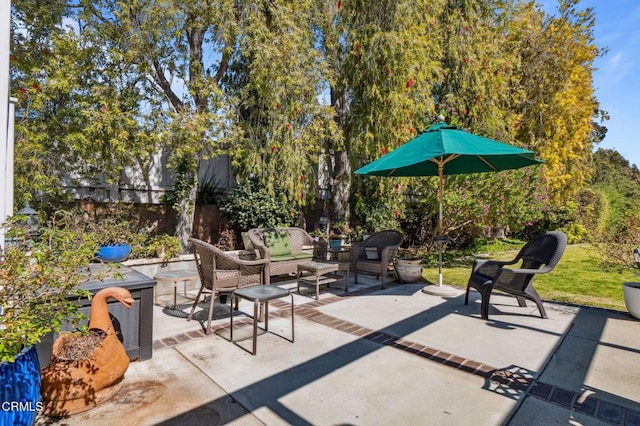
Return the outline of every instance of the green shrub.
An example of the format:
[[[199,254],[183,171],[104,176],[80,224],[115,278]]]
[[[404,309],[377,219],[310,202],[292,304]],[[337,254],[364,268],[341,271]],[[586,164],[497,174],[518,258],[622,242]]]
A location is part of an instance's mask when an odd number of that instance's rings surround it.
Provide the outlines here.
[[[576,244],[584,242],[589,241],[590,237],[590,233],[588,229],[583,225],[579,223],[573,222],[564,227],[558,229],[565,232],[567,236],[567,242],[570,244]]]
[[[97,245],[81,232],[69,229],[61,229],[51,225],[44,229],[38,238],[33,239],[27,231],[20,226],[21,216],[9,218],[6,225],[8,241],[3,252],[0,252],[0,327],[2,337],[0,341],[0,362],[12,362],[14,358],[22,349],[38,343],[44,336],[53,331],[60,331],[63,322],[68,322],[74,326],[84,317],[78,311],[77,299],[88,296],[88,292],[80,289],[79,285],[86,277],[83,273],[97,250]]]
[[[182,252],[180,241],[178,237],[166,234],[150,235],[145,244],[146,247],[147,257],[160,257],[166,259],[170,259],[181,254]]]
[[[148,222],[142,222],[129,206],[118,203],[107,204],[102,209],[94,209],[88,212],[77,209],[65,210],[59,210],[54,213],[51,220],[52,226],[70,231],[82,233],[88,239],[94,242],[97,246],[115,244],[131,244],[131,252],[128,258],[133,259],[156,257],[156,249],[165,248],[165,257],[170,258],[182,253],[179,241],[176,237],[159,232],[154,225]]]
[[[219,208],[225,219],[235,228],[244,231],[254,228],[258,228],[282,226],[290,226],[297,222],[298,206],[293,202],[288,200],[282,188],[274,188],[273,194],[260,185],[256,179],[250,179],[249,181],[239,184],[228,194],[220,199]]]
[[[360,227],[365,234],[372,234],[379,231],[386,230],[400,230],[400,225],[396,215],[397,212],[391,203],[386,203],[384,199],[370,202],[359,202],[356,208],[357,216],[360,220],[354,224]]]
[[[618,231],[612,238],[604,240],[596,245],[599,256],[600,264],[601,268],[606,271],[614,271],[621,272],[625,270],[637,268],[633,254],[634,249],[640,247],[640,213],[635,213],[634,215],[630,215],[618,229]]]

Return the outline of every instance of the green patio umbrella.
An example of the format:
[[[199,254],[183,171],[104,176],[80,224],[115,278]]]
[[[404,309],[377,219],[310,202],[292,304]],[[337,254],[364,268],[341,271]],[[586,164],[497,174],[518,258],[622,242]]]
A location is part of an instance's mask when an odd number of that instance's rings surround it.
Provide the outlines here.
[[[389,177],[439,176],[438,200],[439,204],[438,236],[443,233],[443,211],[442,204],[444,175],[492,172],[515,169],[542,163],[544,161],[535,158],[535,152],[478,136],[443,122],[434,125],[400,147],[355,171],[356,174]],[[442,288],[442,244],[440,244],[439,257],[439,274],[438,287]]]

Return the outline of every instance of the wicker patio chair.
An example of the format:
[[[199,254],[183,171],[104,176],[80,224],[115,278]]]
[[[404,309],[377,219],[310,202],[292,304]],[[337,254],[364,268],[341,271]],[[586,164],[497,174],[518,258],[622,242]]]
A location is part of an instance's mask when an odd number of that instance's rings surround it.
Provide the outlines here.
[[[265,283],[265,266],[268,261],[264,259],[252,260],[245,260],[237,255],[233,255],[221,250],[214,246],[198,239],[190,238],[189,242],[193,247],[197,269],[200,277],[201,286],[187,319],[191,319],[202,294],[207,292],[211,293],[211,298],[208,315],[206,334],[209,334],[214,309],[214,299],[221,294],[229,294],[238,288]]]
[[[492,290],[496,289],[504,293],[515,296],[520,307],[527,307],[525,298],[533,301],[536,305],[542,318],[548,318],[541,299],[532,284],[533,277],[538,274],[548,273],[554,269],[561,257],[567,245],[567,236],[562,231],[552,231],[536,237],[527,243],[512,261],[476,260],[473,266],[471,275],[467,286],[464,305],[468,304],[469,291],[472,286],[481,294],[481,317],[488,320],[489,302]],[[520,267],[510,268],[509,265],[515,265],[521,261]]]
[[[389,264],[393,261],[396,251],[403,241],[403,237],[398,231],[387,230],[372,234],[363,241],[352,246],[351,251],[351,268],[355,275],[355,283],[358,283],[358,272],[366,272],[375,274],[382,279],[382,287],[384,290],[385,279],[387,276]]]

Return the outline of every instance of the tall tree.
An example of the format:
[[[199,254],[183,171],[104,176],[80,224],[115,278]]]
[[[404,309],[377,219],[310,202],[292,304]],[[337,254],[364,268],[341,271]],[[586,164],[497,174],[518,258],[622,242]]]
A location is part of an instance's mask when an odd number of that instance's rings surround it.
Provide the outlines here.
[[[234,47],[237,31],[236,1],[194,1],[152,0],[122,1],[113,0],[83,1],[84,11],[79,15],[93,41],[109,51],[109,57],[115,66],[121,65],[127,73],[147,77],[155,100],[147,105],[151,116],[162,118],[152,124],[160,126],[154,130],[163,135],[161,140],[168,148],[171,155],[170,163],[175,171],[175,207],[178,213],[178,232],[184,248],[191,233],[197,186],[197,172],[201,159],[215,154],[231,135],[228,124],[230,106],[221,89],[220,83],[227,69]]]
[[[353,0],[328,4],[321,28],[323,35],[323,48],[330,66],[331,102],[335,110],[335,120],[343,132],[343,140],[328,140],[325,148],[331,176],[334,216],[338,220],[348,220],[351,208],[361,217],[366,217],[368,210],[382,202],[385,213],[394,214],[402,200],[401,191],[395,190],[397,182],[381,179],[358,178],[353,187],[351,181],[352,171],[390,150],[414,136],[425,125],[427,112],[433,116],[434,106],[432,91],[440,76],[440,64],[439,30],[437,19],[443,2],[413,0],[372,2]],[[350,206],[348,196],[357,193],[354,206]]]
[[[559,16],[549,16],[540,11],[533,2],[524,5],[513,36],[517,41],[521,64],[517,84],[514,89],[521,93],[520,100],[514,107],[521,115],[517,138],[540,155],[546,161],[545,176],[553,200],[557,203],[576,193],[590,175],[589,160],[593,146],[594,121],[599,113],[592,82],[593,62],[600,52],[594,41],[593,30],[595,19],[592,8],[578,9],[579,0],[559,0]]]
[[[442,50],[443,80],[434,89],[438,112],[449,122],[475,133],[510,144],[521,145],[514,137],[521,117],[511,106],[519,94],[512,90],[512,81],[519,73],[519,61],[514,44],[510,39],[515,11],[511,2],[476,0],[449,0],[439,18],[442,30]],[[532,218],[532,212],[540,211],[538,203],[533,200],[538,197],[538,173],[527,170],[494,174],[481,174],[473,176],[447,176],[443,204],[449,207],[443,225],[454,242],[458,235],[467,237],[482,231],[489,232],[496,228],[518,229],[518,223],[525,223]],[[433,179],[417,187],[418,191],[427,195],[435,215],[437,203],[435,197],[437,181]]]
[[[229,74],[225,82],[225,92],[237,102],[234,120],[240,130],[238,139],[228,148],[240,179],[254,176],[273,193],[276,186],[284,189],[283,196],[295,201],[301,206],[316,199],[318,161],[322,143],[325,139],[336,137],[336,127],[332,120],[331,108],[320,101],[326,86],[326,64],[317,47],[317,34],[313,24],[318,18],[317,2],[313,0],[292,2],[280,1],[248,2],[240,8],[238,47],[233,56]]]
[[[59,25],[67,14],[64,2],[54,2],[47,4],[16,0],[12,4],[10,70],[12,95],[18,99],[16,110],[15,196],[17,205],[21,205],[36,194],[54,193],[60,195],[61,172],[55,161],[69,154],[70,150],[64,142],[66,133],[81,126],[78,122],[82,119],[81,110],[76,103],[74,87],[65,76],[61,80],[57,74],[58,65],[63,59],[58,57],[58,52],[63,50],[72,56],[75,49],[72,43],[66,43],[64,29]],[[52,78],[58,78],[56,86],[51,88],[49,83]]]
[[[410,139],[442,113],[448,121],[487,136],[534,149],[547,163],[544,176],[556,200],[574,191],[589,174],[589,153],[603,130],[592,123],[599,113],[591,84],[592,63],[599,51],[593,44],[593,11],[578,9],[578,0],[561,0],[558,16],[546,16],[533,2],[462,0],[305,1],[265,0],[258,1],[76,0],[71,4],[52,2],[50,16],[36,3],[15,0],[19,25],[12,54],[13,92],[20,99],[18,148],[29,160],[19,165],[25,177],[23,185],[33,182],[45,189],[54,177],[55,160],[62,160],[80,176],[108,175],[115,182],[124,166],[136,161],[145,170],[145,159],[158,150],[168,151],[176,178],[176,205],[183,242],[190,233],[199,161],[224,151],[229,152],[240,176],[257,175],[268,189],[284,186],[286,197],[304,204],[314,198],[317,165],[328,167],[334,219],[348,221],[352,212],[369,222],[402,214],[402,191],[411,181],[356,177],[352,182],[352,171]],[[523,200],[540,195],[517,189],[538,186],[538,175],[524,172],[493,177],[446,179],[475,196],[468,215],[499,223]],[[504,200],[493,205],[483,215],[486,200]],[[430,193],[431,180],[425,180],[424,193]]]

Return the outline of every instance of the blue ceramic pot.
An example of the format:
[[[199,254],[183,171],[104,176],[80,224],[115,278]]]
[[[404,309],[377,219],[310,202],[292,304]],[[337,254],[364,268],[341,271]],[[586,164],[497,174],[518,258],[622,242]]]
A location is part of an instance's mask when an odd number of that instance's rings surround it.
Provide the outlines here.
[[[24,350],[18,355],[13,363],[4,362],[0,364],[0,425],[32,425],[41,406],[40,397],[40,368],[36,348],[33,346]]]
[[[104,262],[120,262],[126,260],[131,251],[131,245],[127,244],[120,244],[118,245],[107,245],[101,246],[96,255],[98,259]]]
[[[342,244],[342,240],[340,239],[330,239],[329,242],[329,247],[332,249],[340,249]]]

